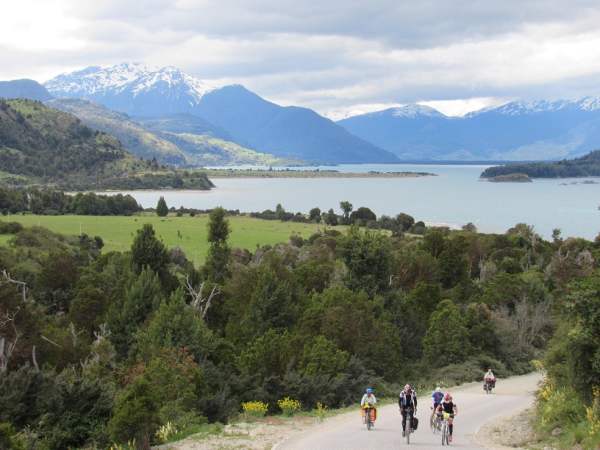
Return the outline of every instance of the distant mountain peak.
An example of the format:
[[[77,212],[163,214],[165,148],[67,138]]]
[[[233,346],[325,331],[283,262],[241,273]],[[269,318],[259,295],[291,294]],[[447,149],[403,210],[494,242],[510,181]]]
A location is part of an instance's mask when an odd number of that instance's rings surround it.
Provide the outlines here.
[[[553,112],[565,109],[572,109],[584,111],[594,111],[600,109],[600,97],[587,96],[582,98],[576,99],[542,100],[518,100],[509,102],[499,106],[493,106],[489,107],[469,113],[464,117],[472,117],[491,112],[512,116],[545,112]]]
[[[188,96],[187,100],[192,104],[197,104],[206,93],[212,91],[215,87],[172,66],[156,68],[137,62],[124,62],[115,65],[103,67],[99,66],[92,66],[73,72],[59,75],[45,83],[46,88],[57,96],[78,97],[90,98],[95,96],[112,95],[128,92],[135,96],[155,90],[165,91],[172,90],[179,96]]]
[[[434,117],[447,117],[443,114],[434,108],[425,105],[415,104],[407,104],[401,106],[389,108],[382,110],[364,114],[361,115],[374,117],[379,116],[383,116],[403,118]],[[346,119],[350,119],[355,116],[351,116]]]

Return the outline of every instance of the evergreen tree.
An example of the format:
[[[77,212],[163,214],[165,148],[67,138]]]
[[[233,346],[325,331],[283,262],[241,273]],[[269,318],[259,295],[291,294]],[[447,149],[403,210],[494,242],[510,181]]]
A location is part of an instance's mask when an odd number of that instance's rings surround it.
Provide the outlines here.
[[[136,273],[140,273],[144,267],[148,267],[160,275],[165,271],[169,261],[168,253],[166,247],[160,240],[156,238],[155,232],[151,224],[146,224],[138,231],[131,248],[132,258],[132,265]]]
[[[462,314],[459,308],[450,300],[443,300],[438,306],[430,318],[429,323],[429,327],[423,341],[423,348],[425,357],[432,363],[442,366],[450,364],[463,362],[469,354],[470,350],[469,334]]]
[[[110,338],[114,345],[118,353],[122,357],[126,357],[128,353],[136,332],[138,328],[160,304],[162,296],[161,285],[157,276],[151,269],[145,268],[137,278],[127,292],[122,302],[113,304],[108,314],[108,325],[111,332]]]
[[[164,217],[168,215],[169,210],[165,200],[164,197],[161,196],[158,201],[156,209],[157,215],[160,217]]]
[[[223,283],[228,274],[227,266],[229,262],[230,250],[227,241],[230,231],[229,224],[225,217],[225,210],[220,207],[215,209],[209,214],[208,235],[209,248],[204,268],[205,274],[208,280],[217,283]]]
[[[124,390],[117,400],[113,416],[109,423],[109,430],[112,438],[117,442],[126,442],[135,439],[137,448],[144,450],[150,449],[151,440],[160,424],[157,401],[151,385],[143,377],[139,377]]]

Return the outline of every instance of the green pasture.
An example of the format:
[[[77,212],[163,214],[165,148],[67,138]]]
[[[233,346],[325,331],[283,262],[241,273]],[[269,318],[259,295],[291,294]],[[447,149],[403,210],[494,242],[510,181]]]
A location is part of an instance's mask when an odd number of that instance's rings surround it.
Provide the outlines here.
[[[103,251],[124,251],[129,249],[136,232],[145,223],[152,224],[157,234],[168,248],[181,247],[186,255],[197,264],[204,260],[208,248],[207,241],[208,215],[173,217],[162,218],[152,215],[122,216],[82,216],[72,215],[52,216],[30,215],[10,215],[2,218],[3,221],[15,221],[27,226],[42,226],[56,232],[67,235],[78,235],[84,232],[90,236],[100,236],[105,244]],[[270,245],[287,241],[292,234],[307,237],[323,227],[316,224],[260,220],[244,216],[234,216],[228,218],[231,227],[230,242],[231,247],[245,248],[252,251],[259,245]],[[6,243],[12,236],[0,236],[0,244]]]

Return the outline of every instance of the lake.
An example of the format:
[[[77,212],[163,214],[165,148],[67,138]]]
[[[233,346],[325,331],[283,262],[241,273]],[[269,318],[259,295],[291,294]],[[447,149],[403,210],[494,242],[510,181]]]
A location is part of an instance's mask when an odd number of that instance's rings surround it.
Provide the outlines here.
[[[441,224],[458,227],[472,221],[482,232],[504,232],[516,223],[523,222],[534,226],[538,233],[549,239],[554,228],[561,228],[564,237],[577,236],[593,239],[600,231],[600,184],[582,184],[586,179],[537,179],[530,183],[492,183],[478,180],[480,174],[488,165],[446,165],[404,164],[376,165],[336,165],[335,170],[351,172],[386,171],[414,171],[436,173],[435,177],[406,178],[340,179],[322,178],[300,179],[254,179],[225,178],[212,180],[217,187],[210,191],[127,191],[145,207],[154,207],[159,197],[164,196],[168,206],[207,209],[217,206],[246,212],[273,209],[280,202],[286,210],[305,212],[316,206],[324,210],[334,208],[340,214],[339,201],[349,200],[355,207],[368,205],[376,214],[394,215],[402,211],[429,224]]]

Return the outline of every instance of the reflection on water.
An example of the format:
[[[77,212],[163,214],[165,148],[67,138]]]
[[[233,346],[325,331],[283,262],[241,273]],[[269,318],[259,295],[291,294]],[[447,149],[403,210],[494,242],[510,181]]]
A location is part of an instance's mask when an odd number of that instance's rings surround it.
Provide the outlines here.
[[[287,210],[307,212],[316,205],[325,211],[332,207],[339,211],[340,200],[349,200],[355,207],[368,206],[378,214],[394,215],[402,211],[426,222],[459,226],[472,221],[482,232],[503,232],[516,223],[523,222],[534,225],[537,231],[546,237],[550,237],[553,228],[560,228],[565,236],[579,236],[593,239],[600,231],[600,184],[571,183],[571,179],[536,180],[532,183],[491,183],[479,180],[479,175],[486,166],[397,164],[399,165],[336,165],[335,170],[358,172],[379,171],[415,171],[436,173],[436,177],[407,178],[339,179],[324,178],[298,179],[214,179],[216,189],[209,191],[139,191],[130,193],[145,207],[155,206],[159,196],[164,196],[169,206],[181,206],[205,209],[217,206],[249,212],[273,208],[280,202]]]

